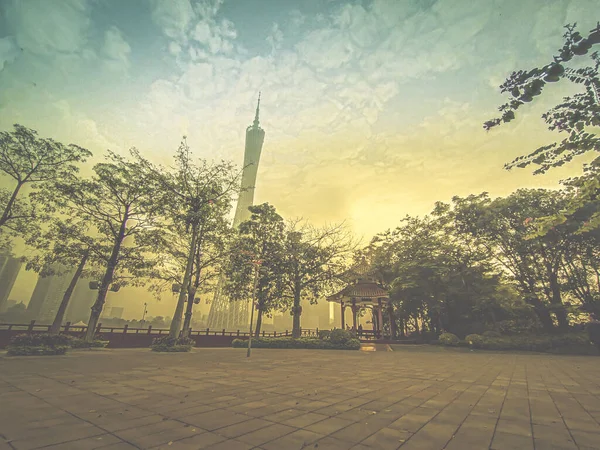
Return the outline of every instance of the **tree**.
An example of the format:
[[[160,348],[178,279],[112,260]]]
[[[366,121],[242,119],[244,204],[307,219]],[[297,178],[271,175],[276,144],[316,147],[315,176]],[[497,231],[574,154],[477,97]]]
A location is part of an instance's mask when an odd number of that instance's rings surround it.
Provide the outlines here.
[[[561,264],[570,246],[570,234],[568,229],[558,228],[547,234],[530,240],[529,223],[536,218],[543,217],[563,208],[567,200],[562,192],[539,189],[521,189],[505,198],[489,199],[487,193],[462,199],[458,197],[453,198],[455,220],[459,230],[471,234],[475,239],[476,244],[489,250],[500,266],[513,278],[519,291],[527,303],[531,305],[546,331],[553,331],[554,327],[551,314],[554,313],[561,329],[568,328],[568,313],[563,302],[560,279]]]
[[[87,223],[90,230],[88,234],[98,239],[95,250],[103,262],[103,275],[99,284],[97,298],[92,307],[85,338],[89,342],[93,340],[99,318],[103,308],[108,290],[129,283],[140,283],[140,274],[152,266],[147,250],[141,243],[140,236],[156,225],[163,210],[163,205],[155,198],[156,186],[145,169],[146,164],[136,151],[132,151],[133,161],[108,151],[105,162],[96,164],[93,169],[94,174],[91,179],[68,183],[56,183],[55,188],[60,194],[58,207],[70,211]]]
[[[202,160],[195,162],[184,137],[175,155],[175,166],[170,169],[153,166],[145,160],[142,164],[147,172],[151,174],[156,187],[155,195],[164,206],[164,220],[162,226],[171,226],[182,232],[183,246],[179,248],[185,256],[185,264],[176,309],[170,327],[170,337],[177,337],[182,325],[182,319],[186,298],[192,303],[194,299],[192,290],[198,289],[192,283],[194,263],[202,253],[201,231],[206,233],[210,227],[211,210],[217,204],[222,204],[222,213],[230,208],[233,194],[237,191],[241,172],[236,170],[232,164],[224,162],[212,164]],[[191,303],[188,317],[191,319]],[[196,264],[197,270],[200,271],[200,264]],[[200,284],[199,274],[197,279]]]
[[[232,301],[246,301],[250,299],[255,302],[257,317],[255,332],[257,338],[261,330],[263,315],[269,316],[274,311],[285,310],[288,306],[288,302],[284,295],[283,288],[283,245],[285,224],[283,219],[270,204],[263,204],[249,207],[251,218],[239,224],[238,233],[231,246],[228,263],[225,267],[226,282],[224,290]]]
[[[549,64],[541,68],[534,68],[528,71],[520,70],[512,73],[500,87],[502,93],[509,93],[512,99],[498,108],[503,116],[485,122],[484,128],[488,130],[503,123],[511,122],[515,117],[515,112],[523,105],[532,101],[535,96],[539,96],[546,84],[567,80],[583,88],[583,92],[565,98],[542,116],[551,130],[568,134],[562,141],[540,147],[531,153],[517,158],[504,167],[525,167],[532,163],[539,166],[534,173],[543,173],[552,167],[562,166],[575,156],[590,151],[600,151],[600,137],[591,128],[600,126],[600,81],[598,74],[600,59],[598,52],[594,52],[590,55],[592,65],[577,68],[565,67],[573,58],[579,62],[579,56],[585,55],[593,46],[600,43],[600,23],[595,27],[585,39],[576,29],[576,24],[566,26],[565,43]]]
[[[383,276],[384,285],[390,290],[390,298],[399,319],[401,335],[410,327],[417,332],[428,331],[439,333],[449,331],[462,336],[480,331],[485,324],[501,319],[502,309],[499,305],[499,291],[502,279],[489,260],[489,253],[472,245],[467,236],[458,233],[448,214],[447,205],[438,204],[432,215],[422,218],[406,217],[396,229],[376,236],[366,251],[374,266]]]
[[[484,128],[488,130],[503,123],[511,122],[515,117],[515,112],[523,105],[532,101],[534,97],[540,95],[547,83],[553,83],[566,80],[582,88],[582,92],[563,98],[561,102],[542,115],[550,130],[568,135],[561,141],[542,146],[531,153],[517,158],[504,167],[508,169],[515,167],[524,168],[531,164],[539,165],[534,174],[544,173],[551,168],[561,166],[570,161],[576,156],[591,151],[600,151],[600,137],[596,129],[600,124],[600,79],[598,75],[600,64],[600,57],[597,51],[590,54],[591,64],[581,67],[581,57],[600,42],[600,23],[584,38],[576,29],[576,24],[566,26],[565,41],[563,46],[548,65],[526,71],[521,70],[512,73],[500,87],[502,93],[509,93],[512,99],[498,108],[503,116],[485,122]],[[545,234],[555,226],[565,222],[570,216],[590,202],[596,202],[600,191],[600,175],[597,169],[600,164],[600,158],[596,158],[587,174],[580,182],[578,194],[563,210],[554,212],[535,221],[537,235]],[[600,227],[600,213],[597,209],[586,222],[586,229]],[[573,59],[574,68],[566,66]]]
[[[321,295],[337,286],[340,282],[340,275],[345,272],[347,261],[357,247],[358,243],[353,241],[352,237],[343,224],[317,228],[298,221],[290,221],[287,226],[284,243],[283,258],[284,287],[286,294],[292,301],[292,310],[293,322],[292,337],[301,337],[301,328],[300,319],[302,311],[301,302],[303,298],[307,298],[312,303],[316,303]]]
[[[74,144],[66,145],[47,138],[37,138],[37,132],[15,123],[13,132],[0,132],[0,172],[12,180],[12,186],[8,189],[4,188],[0,189],[0,233],[7,231],[20,235],[31,228],[38,218],[36,207],[35,191],[56,181],[67,182],[79,171],[78,165],[86,160],[92,154],[87,150]],[[27,186],[33,187],[33,191],[26,194],[23,189]]]

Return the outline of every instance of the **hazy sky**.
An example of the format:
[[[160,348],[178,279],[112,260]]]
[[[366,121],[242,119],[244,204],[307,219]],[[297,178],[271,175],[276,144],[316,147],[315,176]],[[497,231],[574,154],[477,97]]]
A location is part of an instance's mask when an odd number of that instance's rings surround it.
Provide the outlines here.
[[[546,106],[568,92],[559,86],[548,87],[548,101],[527,107],[519,120],[486,134],[481,125],[503,101],[497,87],[512,70],[549,63],[552,52],[562,46],[563,24],[577,22],[586,33],[598,19],[598,0],[363,0],[0,0],[0,130],[17,123],[39,130],[41,135],[86,146],[98,156],[107,148],[122,152],[134,145],[155,162],[168,162],[184,133],[197,156],[242,162],[244,130],[252,121],[258,91],[262,90],[261,123],[266,132],[255,201],[273,203],[285,217],[301,216],[317,223],[347,220],[357,234],[366,238],[395,225],[406,214],[427,214],[437,200],[487,191],[494,196],[507,194],[519,187],[556,187],[560,179],[580,172],[582,160],[543,176],[531,176],[531,170],[503,171],[502,164],[557,137],[546,131],[539,116]]]

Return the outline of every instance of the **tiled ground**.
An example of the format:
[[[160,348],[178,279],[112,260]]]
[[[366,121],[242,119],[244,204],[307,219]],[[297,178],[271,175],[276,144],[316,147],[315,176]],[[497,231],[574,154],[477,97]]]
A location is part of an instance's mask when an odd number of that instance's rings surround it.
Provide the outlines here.
[[[254,350],[249,361],[243,349],[196,349],[188,354],[157,354],[144,349],[76,351],[61,357],[0,358],[0,450],[45,448],[85,450],[99,448],[114,450],[141,448],[180,449],[241,449],[290,450],[303,448],[334,449],[421,449],[425,450],[514,449],[600,449],[600,358],[475,352],[408,346],[389,351]]]

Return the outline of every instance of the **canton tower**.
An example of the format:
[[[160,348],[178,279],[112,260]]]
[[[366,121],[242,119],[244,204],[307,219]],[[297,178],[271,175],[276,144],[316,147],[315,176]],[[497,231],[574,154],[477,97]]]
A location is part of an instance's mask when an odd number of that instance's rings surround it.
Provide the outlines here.
[[[256,180],[260,157],[265,136],[265,131],[259,126],[260,92],[259,94],[254,121],[246,130],[244,160],[241,183],[241,190],[237,204],[233,223],[233,227],[238,227],[240,223],[250,218],[251,214],[248,208],[253,205]],[[240,329],[249,325],[249,316],[248,303],[244,301],[231,302],[222,292],[221,286],[224,280],[221,279],[215,292],[208,318],[208,327],[214,329]]]

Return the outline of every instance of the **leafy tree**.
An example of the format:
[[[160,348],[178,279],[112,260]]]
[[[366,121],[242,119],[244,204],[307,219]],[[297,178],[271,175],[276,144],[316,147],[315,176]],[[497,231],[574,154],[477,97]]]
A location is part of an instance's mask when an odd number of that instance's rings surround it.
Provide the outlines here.
[[[376,236],[368,250],[373,264],[383,276],[385,285],[390,289],[390,297],[400,323],[401,335],[408,328],[413,328],[416,332],[431,331],[437,334],[446,331],[462,335],[481,331],[476,328],[503,318],[503,308],[499,305],[501,277],[490,263],[488,252],[474,247],[466,235],[459,234],[448,216],[448,205],[438,204],[432,217],[418,218],[408,217],[394,230]]]
[[[98,321],[103,308],[108,290],[129,283],[135,284],[142,280],[139,275],[152,266],[147,250],[141,243],[140,236],[156,225],[164,207],[156,198],[156,188],[145,169],[146,162],[134,151],[132,155],[135,159],[127,159],[109,151],[106,157],[106,161],[95,165],[93,178],[86,180],[80,180],[74,183],[56,183],[56,189],[60,195],[59,208],[67,209],[87,223],[90,229],[88,233],[99,240],[95,248],[97,255],[103,262],[103,274],[98,289],[98,296],[92,307],[85,339],[92,342]]]
[[[143,165],[154,181],[156,188],[154,194],[158,202],[163,204],[164,214],[163,227],[170,228],[170,232],[181,233],[177,250],[165,250],[173,256],[175,252],[180,256],[185,255],[184,269],[181,278],[181,287],[175,312],[170,327],[170,337],[177,337],[182,325],[182,319],[186,298],[189,302],[187,324],[191,319],[191,310],[195,292],[201,283],[200,275],[202,266],[203,242],[215,230],[217,214],[210,212],[218,205],[219,214],[224,215],[230,208],[232,196],[237,190],[240,174],[230,163],[211,164],[202,160],[195,162],[184,137],[175,155],[175,166],[170,169],[156,167],[144,160]],[[196,262],[196,282],[193,282],[195,260]],[[177,268],[179,263],[173,261],[173,268]],[[182,260],[175,255],[175,260]]]
[[[316,303],[321,295],[340,284],[340,275],[346,271],[346,262],[352,255],[357,246],[343,224],[318,228],[295,221],[288,223],[284,243],[283,258],[284,287],[286,295],[292,302],[293,327],[292,332],[292,337],[301,337],[301,330],[300,319],[302,311],[301,302],[304,297],[312,303]]]
[[[270,316],[273,311],[284,310],[288,307],[288,300],[284,297],[283,286],[283,245],[285,225],[283,218],[278,214],[273,206],[267,203],[249,207],[251,218],[241,223],[238,228],[238,235],[232,244],[228,262],[225,268],[226,282],[224,290],[232,301],[246,301],[250,299],[255,302],[257,318],[255,331],[257,338],[261,330],[263,315]]]
[[[554,329],[551,313],[555,314],[561,329],[568,328],[568,311],[564,308],[560,282],[561,263],[570,245],[569,231],[562,228],[535,239],[529,239],[528,223],[537,217],[543,217],[563,208],[567,201],[563,193],[538,189],[532,190],[520,189],[506,198],[490,199],[486,193],[462,199],[458,197],[453,198],[455,219],[459,229],[472,235],[475,239],[475,243],[490,251],[499,265],[510,274],[525,301],[533,307],[542,324],[548,332]]]
[[[21,125],[15,124],[13,132],[0,132],[0,172],[12,181],[11,188],[0,188],[0,233],[10,232],[19,235],[28,230],[36,223],[38,216],[35,205],[35,192],[44,186],[55,181],[68,182],[79,170],[78,165],[86,160],[92,154],[87,150],[74,144],[66,145],[47,138],[39,138],[36,131],[27,128]],[[27,186],[34,188],[27,194],[24,189]]]
[[[597,51],[591,53],[587,65],[582,67],[583,62],[581,57],[600,44],[600,22],[585,38],[576,29],[576,24],[566,26],[565,41],[563,46],[548,65],[526,71],[521,70],[512,73],[500,87],[501,91],[510,95],[511,100],[499,107],[502,117],[485,122],[484,127],[487,131],[496,126],[513,120],[518,109],[540,94],[547,83],[567,81],[581,88],[580,93],[563,98],[561,102],[542,115],[550,130],[566,134],[565,139],[540,147],[531,153],[517,158],[505,166],[509,169],[515,167],[524,168],[531,164],[539,166],[533,174],[544,173],[551,168],[561,166],[570,161],[576,156],[591,151],[600,151],[600,137],[597,130],[600,125],[600,79],[598,75],[600,64],[600,57]],[[545,234],[555,226],[564,222],[588,203],[596,204],[600,190],[600,175],[597,168],[600,164],[600,158],[596,158],[586,176],[578,179],[578,193],[564,209],[539,218],[535,221],[537,235]],[[596,208],[584,225],[584,230],[600,226],[600,212]]]
[[[572,160],[574,156],[590,151],[600,151],[600,137],[592,129],[600,125],[600,81],[598,74],[600,59],[598,52],[594,52],[590,55],[591,65],[580,67],[580,56],[585,55],[594,46],[600,43],[600,23],[584,38],[576,29],[576,24],[566,26],[565,43],[549,64],[541,68],[534,68],[528,71],[520,70],[512,73],[500,87],[501,91],[508,94],[513,98],[498,108],[503,116],[486,122],[483,127],[488,130],[500,124],[512,121],[515,117],[515,112],[523,105],[532,101],[534,97],[540,95],[546,84],[567,80],[581,87],[583,92],[564,98],[563,101],[541,116],[551,129],[568,135],[561,141],[540,147],[528,155],[519,157],[505,167],[525,167],[532,163],[540,167],[533,173],[543,173],[552,167],[560,166]],[[572,60],[579,62],[573,67],[565,66]]]

